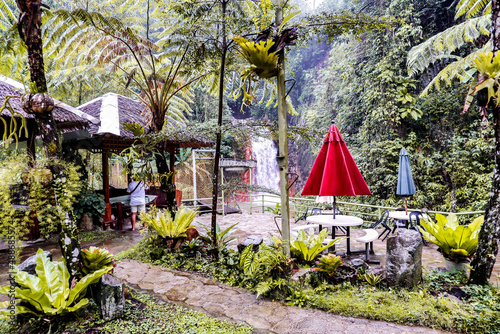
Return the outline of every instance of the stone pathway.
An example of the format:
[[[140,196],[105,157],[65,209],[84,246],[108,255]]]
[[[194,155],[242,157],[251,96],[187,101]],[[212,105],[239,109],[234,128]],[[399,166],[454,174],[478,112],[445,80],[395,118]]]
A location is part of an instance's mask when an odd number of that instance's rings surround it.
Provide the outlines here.
[[[330,314],[323,311],[287,306],[281,303],[259,299],[252,293],[244,289],[231,287],[197,275],[172,270],[131,260],[125,260],[118,263],[115,269],[115,275],[129,284],[145,291],[156,294],[161,299],[209,314],[218,318],[251,325],[255,328],[255,333],[283,333],[306,334],[337,333],[353,334],[386,333],[402,334],[407,333],[448,333],[443,331],[433,330],[428,328],[404,326],[386,322],[346,317]]]

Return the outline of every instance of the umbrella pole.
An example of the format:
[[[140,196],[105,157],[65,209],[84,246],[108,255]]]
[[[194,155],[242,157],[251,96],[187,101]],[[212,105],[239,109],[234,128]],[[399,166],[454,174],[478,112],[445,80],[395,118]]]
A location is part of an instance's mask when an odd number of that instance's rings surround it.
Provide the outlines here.
[[[405,214],[408,214],[407,209],[407,199],[405,196]]]
[[[336,198],[334,195],[333,208],[333,219],[337,218],[336,217]]]

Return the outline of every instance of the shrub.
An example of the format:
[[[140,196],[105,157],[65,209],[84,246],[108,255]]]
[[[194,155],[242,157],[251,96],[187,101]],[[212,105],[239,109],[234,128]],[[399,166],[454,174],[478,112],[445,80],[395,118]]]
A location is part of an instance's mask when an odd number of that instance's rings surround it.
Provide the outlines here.
[[[82,257],[83,261],[82,266],[82,270],[84,274],[90,274],[102,269],[110,268],[110,272],[115,267],[115,263],[113,258],[113,254],[105,248],[91,246],[90,248],[82,250]]]
[[[39,249],[37,253],[36,270],[37,276],[32,275],[23,271],[19,271],[17,267],[12,275],[19,287],[15,287],[15,296],[16,302],[22,302],[21,306],[16,306],[15,310],[16,315],[23,314],[32,314],[38,317],[46,317],[50,320],[55,317],[74,312],[84,306],[88,303],[88,299],[84,298],[86,290],[89,285],[97,282],[106,273],[110,271],[109,267],[94,272],[69,285],[69,272],[64,262],[51,262],[42,249]],[[10,301],[0,303],[1,312],[0,317],[9,317],[10,315],[8,308]],[[0,289],[0,293],[9,295],[10,291],[8,286]]]

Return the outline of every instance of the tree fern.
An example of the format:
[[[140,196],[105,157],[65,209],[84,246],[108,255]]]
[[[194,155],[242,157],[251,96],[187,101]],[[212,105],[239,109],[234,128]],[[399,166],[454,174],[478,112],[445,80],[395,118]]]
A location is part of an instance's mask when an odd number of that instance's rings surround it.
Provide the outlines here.
[[[481,53],[486,53],[491,47],[489,42],[484,47],[470,54],[463,58],[461,58],[456,61],[451,63],[438,73],[422,92],[420,95],[422,97],[427,95],[432,88],[440,89],[440,85],[444,82],[446,84],[451,85],[452,80],[457,79],[464,83],[469,81],[477,71],[473,68],[474,61],[479,55]]]
[[[482,16],[487,13],[483,12],[488,8],[492,8],[488,5],[492,2],[489,0],[460,0],[456,7],[456,11],[455,20],[464,15],[465,15],[467,20],[475,16],[483,10]]]
[[[435,35],[424,42],[412,48],[408,54],[407,62],[408,70],[410,76],[422,71],[438,60],[444,58],[453,58],[452,53],[469,42],[473,41],[482,35],[489,36],[491,25],[491,15],[471,19],[447,29],[440,33]]]

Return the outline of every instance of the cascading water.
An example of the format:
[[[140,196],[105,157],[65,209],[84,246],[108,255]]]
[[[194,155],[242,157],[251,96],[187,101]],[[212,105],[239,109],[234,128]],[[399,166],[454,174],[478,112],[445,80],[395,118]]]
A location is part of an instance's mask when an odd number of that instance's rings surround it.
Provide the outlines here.
[[[253,183],[259,186],[265,187],[279,192],[280,188],[279,175],[279,168],[277,160],[277,148],[272,140],[263,138],[252,139],[252,151],[253,159],[257,161],[257,167],[256,167],[253,179]]]

